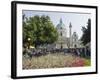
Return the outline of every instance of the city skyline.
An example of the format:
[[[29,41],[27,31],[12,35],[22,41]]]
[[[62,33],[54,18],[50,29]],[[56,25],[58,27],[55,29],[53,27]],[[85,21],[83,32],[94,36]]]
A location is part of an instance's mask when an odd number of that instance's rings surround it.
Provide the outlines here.
[[[75,32],[77,33],[79,38],[81,38],[82,34],[82,30],[81,30],[83,25],[84,26],[85,26],[86,28],[89,17],[91,20],[91,14],[87,13],[78,13],[74,12],[76,13],[66,12],[53,12],[47,11],[49,12],[45,11],[37,11],[29,10],[31,11],[27,10],[23,10],[23,14],[25,14],[25,16],[29,18],[30,17],[37,15],[42,16],[42,15],[49,16],[55,27],[57,26],[57,23],[58,25],[61,18],[67,30],[67,35],[65,36],[69,37],[69,25],[71,22],[72,26],[72,33]]]

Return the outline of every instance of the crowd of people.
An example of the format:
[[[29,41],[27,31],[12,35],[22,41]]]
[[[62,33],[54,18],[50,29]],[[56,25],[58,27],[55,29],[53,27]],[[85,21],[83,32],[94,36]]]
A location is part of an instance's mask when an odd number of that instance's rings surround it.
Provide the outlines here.
[[[27,55],[30,59],[34,56],[38,57],[42,55],[51,54],[62,54],[60,53],[67,54],[71,54],[82,57],[85,57],[89,56],[90,57],[91,56],[91,52],[89,48],[87,47],[83,48],[72,48],[66,49],[68,48],[62,49],[52,49],[54,48],[50,49],[45,49],[47,48],[43,49],[39,49],[38,47],[38,49],[32,48],[34,49],[28,48],[23,48],[23,55],[26,56]]]

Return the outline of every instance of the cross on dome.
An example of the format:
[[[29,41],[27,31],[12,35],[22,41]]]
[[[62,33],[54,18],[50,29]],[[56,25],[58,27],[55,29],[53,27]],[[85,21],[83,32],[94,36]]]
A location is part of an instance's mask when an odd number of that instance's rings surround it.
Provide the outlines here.
[[[60,18],[60,22],[62,25],[62,18]]]

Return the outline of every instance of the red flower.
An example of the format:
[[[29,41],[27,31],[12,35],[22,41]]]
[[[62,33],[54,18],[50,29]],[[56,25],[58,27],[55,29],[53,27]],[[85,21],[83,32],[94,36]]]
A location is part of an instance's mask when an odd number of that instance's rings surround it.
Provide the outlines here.
[[[76,58],[75,61],[72,62],[71,67],[76,67],[85,66],[85,64],[84,60],[80,58]]]

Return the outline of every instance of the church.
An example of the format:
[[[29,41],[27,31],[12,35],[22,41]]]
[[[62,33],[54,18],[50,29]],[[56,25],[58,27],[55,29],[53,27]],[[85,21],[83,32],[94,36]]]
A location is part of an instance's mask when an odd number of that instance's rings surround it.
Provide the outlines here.
[[[78,40],[78,34],[76,32],[72,32],[72,29],[73,28],[71,22],[69,23],[69,26],[67,27],[67,26],[65,26],[65,24],[63,23],[62,19],[59,20],[59,23],[57,24],[56,28],[58,32],[58,35],[60,35],[58,36],[58,40],[54,43],[54,48],[57,48],[57,49],[63,49],[63,48],[80,48],[81,47],[81,44],[80,41]],[[67,33],[69,32],[69,38]],[[69,28],[69,29],[68,28]],[[68,31],[69,30],[69,31]]]

